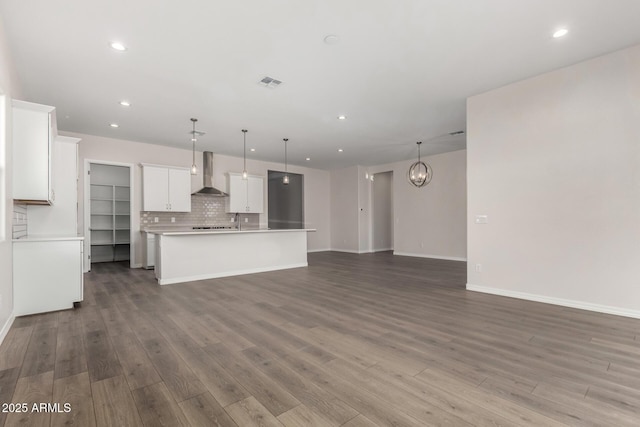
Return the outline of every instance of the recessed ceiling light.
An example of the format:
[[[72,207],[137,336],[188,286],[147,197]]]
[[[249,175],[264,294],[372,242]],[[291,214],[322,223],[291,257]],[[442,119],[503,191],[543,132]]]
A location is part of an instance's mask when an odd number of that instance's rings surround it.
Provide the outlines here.
[[[257,150],[255,148],[251,148],[250,150],[251,152],[255,152]]]
[[[324,39],[324,41],[325,43],[330,45],[337,44],[340,40],[340,38],[336,35],[327,35]]]
[[[130,102],[129,102],[125,100],[121,101],[120,100],[120,105],[122,106],[129,107],[131,105]]]
[[[120,51],[124,51],[128,49],[121,43],[119,42],[113,42],[109,45],[114,49]]]
[[[347,117],[345,115],[341,115],[337,117],[339,121],[340,120],[346,120]]]
[[[114,128],[118,128],[120,126],[116,123],[112,123],[111,122],[110,127]]]
[[[568,34],[569,30],[565,28],[561,28],[563,29],[559,29],[553,33],[553,37],[555,38],[559,38],[564,36]]]
[[[345,151],[344,150],[340,148],[336,151],[341,152]]]
[[[309,161],[312,159],[308,157],[304,160]]]

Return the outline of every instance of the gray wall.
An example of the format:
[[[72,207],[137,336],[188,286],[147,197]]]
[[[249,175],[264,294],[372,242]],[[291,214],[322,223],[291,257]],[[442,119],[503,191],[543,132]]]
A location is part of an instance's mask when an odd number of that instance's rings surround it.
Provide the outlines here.
[[[392,192],[393,178],[393,172],[382,172],[374,175],[374,180],[372,183],[372,251],[381,251],[393,249],[393,196]]]

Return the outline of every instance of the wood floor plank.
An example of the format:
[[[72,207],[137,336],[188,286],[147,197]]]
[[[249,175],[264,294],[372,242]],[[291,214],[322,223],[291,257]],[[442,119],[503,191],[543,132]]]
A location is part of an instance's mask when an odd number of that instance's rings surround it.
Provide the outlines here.
[[[34,330],[27,348],[20,375],[22,377],[26,377],[35,375],[54,370],[55,363],[57,327],[48,328],[44,328]]]
[[[346,423],[341,426],[343,427],[380,427],[364,416],[360,414],[356,417],[350,420]]]
[[[74,426],[82,426],[91,427],[96,425],[96,421],[89,377],[87,372],[56,379],[53,386],[53,402],[59,404],[62,408],[62,412],[52,414],[51,423],[51,427]],[[70,408],[70,412],[65,412],[64,404],[69,404]]]
[[[14,325],[8,333],[0,347],[0,370],[3,370],[16,367],[21,367],[26,353],[33,330],[33,326],[16,327],[14,321]]]
[[[77,333],[72,333],[64,332],[61,328],[58,332],[54,374],[56,379],[76,375],[88,370],[84,343],[81,331],[77,331]]]
[[[125,333],[127,334],[115,335],[111,337],[112,342],[125,376],[129,385],[132,390],[149,385],[160,382],[161,378],[154,367],[151,361],[133,333]]]
[[[228,406],[226,409],[233,420],[240,426],[278,427],[284,427],[273,415],[252,396]]]
[[[276,416],[299,405],[301,403],[282,387],[251,365],[247,359],[240,353],[234,353],[221,344],[214,344],[205,347],[206,352],[238,381],[251,395],[267,408],[270,413]]]
[[[182,411],[173,398],[163,381],[158,383],[137,389],[132,392],[139,413],[145,426],[150,427],[155,427],[159,426],[172,427],[189,426],[187,420]]]
[[[284,413],[280,414],[277,418],[285,427],[297,427],[301,426],[316,427],[331,427],[336,425],[331,423],[330,423],[318,415],[302,404]]]
[[[88,371],[90,376],[91,382],[99,381],[105,379],[118,376],[122,374],[122,368],[116,354],[108,335],[104,329],[86,332],[83,342],[84,342],[87,358]]]
[[[219,403],[213,397],[209,392],[208,392],[180,402],[179,405],[185,415],[192,426],[238,427],[238,426]]]
[[[8,403],[12,402],[12,399],[19,376],[20,371],[20,367],[15,367],[0,371],[0,403]],[[7,411],[0,411],[0,426],[5,425],[5,420],[8,413]]]
[[[37,427],[44,427],[50,425],[51,417],[51,413],[46,411],[34,410],[34,408],[40,408],[40,404],[52,403],[53,385],[53,370],[50,371],[27,377],[21,377],[17,382],[14,394],[11,402],[16,403],[25,404],[26,412],[14,412],[8,413],[5,422],[5,426],[10,426],[25,425]]]
[[[120,375],[91,383],[97,426],[102,427],[120,426],[121,427],[142,427],[143,424],[124,376]]]

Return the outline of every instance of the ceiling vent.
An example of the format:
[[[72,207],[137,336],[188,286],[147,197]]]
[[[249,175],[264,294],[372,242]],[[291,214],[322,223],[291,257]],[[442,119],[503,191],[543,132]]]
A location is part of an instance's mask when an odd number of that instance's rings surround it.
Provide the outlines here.
[[[283,82],[273,78],[266,76],[260,80],[259,84],[265,87],[271,88],[275,88],[281,84]]]

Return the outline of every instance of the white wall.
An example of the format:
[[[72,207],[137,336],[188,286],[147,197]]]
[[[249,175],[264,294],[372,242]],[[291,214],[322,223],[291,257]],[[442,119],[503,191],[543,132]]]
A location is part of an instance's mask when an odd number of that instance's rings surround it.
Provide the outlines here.
[[[467,247],[466,156],[466,150],[451,152],[421,158],[433,168],[433,178],[429,184],[421,188],[417,188],[409,183],[406,178],[409,167],[416,160],[410,160],[369,167],[368,173],[393,172],[393,200],[394,232],[393,241],[394,254],[433,258],[457,260],[467,260]]]
[[[0,223],[2,230],[0,240],[0,342],[3,340],[13,320],[12,254],[11,229],[11,223],[13,207],[12,194],[12,169],[11,162],[12,154],[11,101],[12,97],[20,98],[20,89],[13,66],[12,57],[6,41],[3,21],[0,15],[0,93],[4,99],[4,106],[0,110],[5,111],[4,125],[0,126],[0,151],[0,198],[0,208],[2,212]]]
[[[640,45],[539,76],[470,98],[468,102],[468,288],[477,290],[640,317],[640,163]],[[488,214],[489,224],[473,225],[474,215]],[[483,264],[481,273],[475,271],[475,264]]]
[[[182,149],[130,141],[107,138],[61,131],[60,134],[81,138],[79,145],[80,178],[79,185],[79,232],[84,234],[84,159],[134,164],[134,187],[133,207],[134,215],[131,220],[135,250],[132,265],[140,265],[142,261],[142,252],[140,242],[140,220],[139,213],[141,209],[141,170],[138,163],[191,166],[192,160],[192,153],[190,149]],[[304,174],[305,190],[305,218],[307,228],[316,228],[318,231],[308,233],[308,250],[320,250],[330,248],[329,197],[329,172],[292,165],[289,170],[294,173]],[[229,156],[214,155],[215,187],[226,190],[226,181],[225,172],[241,172],[243,167],[243,159]],[[282,170],[284,165],[247,159],[247,168],[250,174],[266,176],[268,170]],[[199,169],[198,175],[192,177],[192,192],[202,188],[202,152],[196,152],[196,163]],[[268,222],[266,213],[260,216],[260,224],[266,227]],[[267,182],[265,178],[265,192],[267,187]]]

